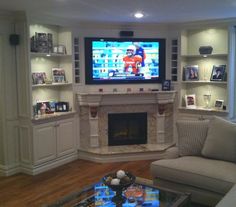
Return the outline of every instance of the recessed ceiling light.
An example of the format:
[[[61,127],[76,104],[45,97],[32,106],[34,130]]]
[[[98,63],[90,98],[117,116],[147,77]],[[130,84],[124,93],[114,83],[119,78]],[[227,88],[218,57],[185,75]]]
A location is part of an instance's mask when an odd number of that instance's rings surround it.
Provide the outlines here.
[[[145,15],[141,12],[136,12],[134,15],[135,18],[141,18]]]

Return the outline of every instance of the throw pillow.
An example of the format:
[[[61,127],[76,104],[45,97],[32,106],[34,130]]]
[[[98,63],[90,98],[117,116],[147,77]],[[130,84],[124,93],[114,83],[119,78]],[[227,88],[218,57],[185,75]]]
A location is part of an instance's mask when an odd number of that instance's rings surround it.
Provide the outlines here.
[[[236,162],[236,124],[219,117],[215,117],[210,121],[209,126],[208,134],[202,150],[202,155],[209,158],[217,159],[227,161]]]
[[[197,155],[201,155],[201,151],[207,135],[208,127],[209,120],[178,120],[176,123],[178,135],[178,140],[179,156],[183,156],[190,155],[194,156]]]

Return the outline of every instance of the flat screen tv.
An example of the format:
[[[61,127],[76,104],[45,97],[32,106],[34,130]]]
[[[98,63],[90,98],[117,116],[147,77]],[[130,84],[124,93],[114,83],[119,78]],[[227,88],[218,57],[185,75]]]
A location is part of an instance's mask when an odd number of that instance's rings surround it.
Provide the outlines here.
[[[86,84],[106,84],[135,83],[161,83],[165,79],[166,43],[165,39],[161,39],[141,38],[85,38],[85,68]]]

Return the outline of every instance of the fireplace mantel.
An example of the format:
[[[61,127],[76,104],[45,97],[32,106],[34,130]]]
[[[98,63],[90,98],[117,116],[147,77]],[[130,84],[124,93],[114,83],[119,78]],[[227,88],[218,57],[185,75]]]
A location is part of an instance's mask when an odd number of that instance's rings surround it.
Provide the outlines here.
[[[100,147],[108,146],[108,114],[115,113],[138,113],[145,112],[147,113],[148,135],[147,144],[163,144],[172,142],[173,138],[173,104],[175,99],[176,91],[151,91],[149,92],[111,92],[83,93],[77,94],[80,114],[81,148]]]
[[[77,94],[78,98],[78,102],[80,106],[95,106],[116,105],[125,105],[130,104],[134,105],[139,104],[164,104],[173,103],[175,97],[176,91],[152,91],[148,92],[128,92],[124,93],[118,92],[111,93],[105,92],[91,93],[83,93]]]

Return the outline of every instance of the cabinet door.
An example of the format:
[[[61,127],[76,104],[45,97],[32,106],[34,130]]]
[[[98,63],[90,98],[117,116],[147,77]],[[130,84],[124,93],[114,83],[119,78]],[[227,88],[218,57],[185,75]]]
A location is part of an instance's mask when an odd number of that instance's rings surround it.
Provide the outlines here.
[[[72,153],[76,151],[76,140],[75,125],[75,121],[72,117],[72,119],[60,120],[62,121],[57,122],[57,156],[63,156]]]
[[[34,140],[33,144],[34,152],[34,162],[35,164],[39,164],[47,161],[52,160],[56,158],[56,131],[55,122],[51,122],[51,123],[44,124],[40,124],[34,127],[33,131],[34,131]]]

